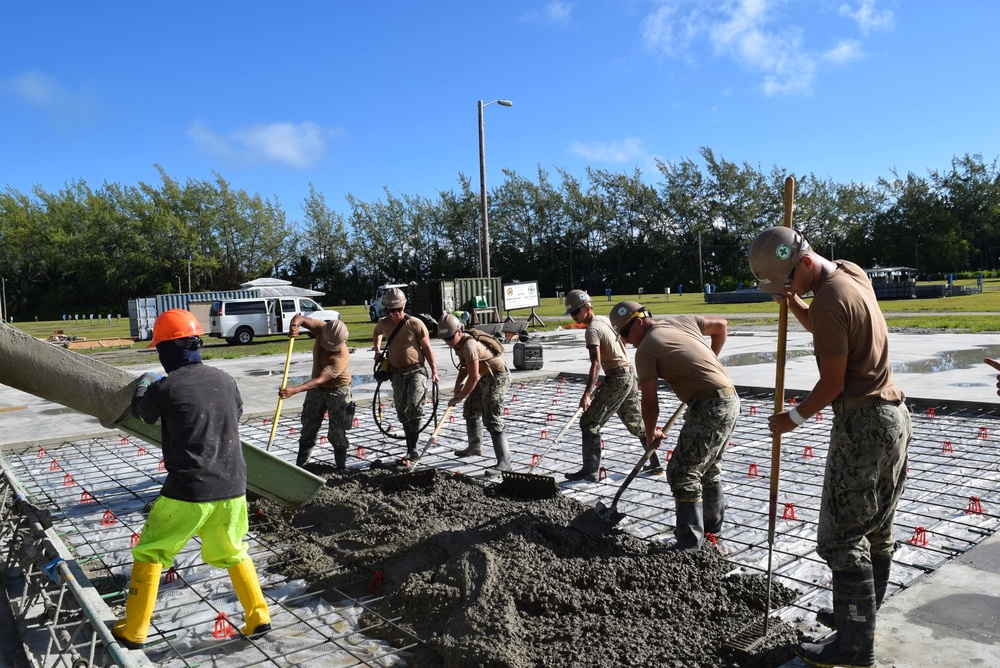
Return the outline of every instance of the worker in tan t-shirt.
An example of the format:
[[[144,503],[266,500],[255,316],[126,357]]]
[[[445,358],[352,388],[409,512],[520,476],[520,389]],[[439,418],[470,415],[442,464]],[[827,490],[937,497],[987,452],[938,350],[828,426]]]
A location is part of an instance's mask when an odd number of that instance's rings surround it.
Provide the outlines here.
[[[449,406],[453,407],[464,401],[463,413],[466,423],[469,442],[467,447],[454,453],[459,457],[482,456],[483,424],[490,434],[497,462],[496,466],[485,471],[487,477],[496,476],[512,469],[509,449],[506,439],[503,413],[505,406],[505,394],[511,383],[510,374],[501,357],[494,354],[483,344],[464,331],[461,323],[456,316],[448,314],[441,319],[438,329],[440,338],[458,355],[460,361],[458,374]]]
[[[324,414],[328,414],[328,428],[327,437],[334,450],[336,468],[342,470],[346,468],[348,443],[346,429],[352,426],[354,403],[352,399],[349,359],[350,351],[346,344],[348,333],[346,325],[340,320],[327,322],[297,314],[290,320],[289,337],[297,336],[301,327],[305,328],[314,336],[312,373],[310,380],[300,385],[279,389],[279,397],[284,399],[303,391],[307,392],[301,415],[301,431],[296,465],[303,467],[308,462],[315,444],[317,434],[323,422]]]
[[[433,382],[438,382],[436,363],[430,343],[430,336],[426,326],[421,320],[405,313],[406,295],[398,288],[390,288],[383,297],[383,304],[388,311],[388,315],[380,319],[374,328],[373,343],[376,364],[381,363],[384,355],[388,355],[390,378],[393,391],[394,406],[402,426],[407,448],[406,459],[413,464],[419,460],[417,444],[421,430],[425,426],[423,418],[427,392],[427,372],[425,362],[429,365]],[[387,349],[382,351],[383,337],[387,340]]]
[[[725,500],[721,481],[722,459],[735,427],[740,408],[740,403],[731,379],[717,357],[727,339],[727,320],[718,317],[674,316],[657,323],[645,307],[633,301],[623,301],[614,307],[610,315],[611,322],[621,337],[636,348],[635,363],[647,444],[651,445],[664,434],[657,424],[659,416],[658,379],[665,380],[681,401],[687,404],[683,425],[671,458],[667,465],[667,477],[676,505],[675,549],[698,550],[707,532],[718,536],[724,520]],[[710,336],[711,346],[704,339]]]
[[[640,439],[645,450],[646,442],[635,377],[625,345],[607,319],[594,313],[590,295],[582,290],[571,290],[565,298],[566,313],[577,323],[586,325],[584,340],[589,353],[590,365],[586,386],[579,404],[583,411],[580,420],[583,466],[579,471],[565,474],[567,480],[583,480],[594,482],[598,481],[602,452],[601,429],[613,415],[617,414],[629,432]],[[645,473],[662,476],[664,471],[654,450],[644,468]],[[598,385],[598,376],[603,368],[604,380]]]
[[[884,597],[896,543],[893,533],[894,512],[904,487],[908,447],[913,432],[903,392],[894,383],[889,357],[887,326],[866,273],[853,262],[828,260],[812,250],[803,234],[788,227],[776,227],[759,234],[749,249],[749,263],[763,290],[784,301],[803,327],[812,333],[820,377],[807,397],[791,411],[776,413],[768,419],[771,432],[776,436],[791,431],[831,402],[834,413],[825,470],[817,532],[817,554],[825,560],[833,572],[833,609],[819,610],[816,621],[838,629],[833,641],[822,644],[802,643],[797,654],[811,665],[875,666],[874,641],[876,612]],[[800,298],[811,290],[815,294],[810,305]]]

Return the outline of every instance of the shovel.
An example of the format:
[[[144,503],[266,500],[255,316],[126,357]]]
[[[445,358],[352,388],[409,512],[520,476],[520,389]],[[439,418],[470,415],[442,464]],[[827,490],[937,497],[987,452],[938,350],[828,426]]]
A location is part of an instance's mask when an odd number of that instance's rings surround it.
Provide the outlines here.
[[[295,338],[290,336],[288,341],[288,345],[281,385],[281,390],[286,388],[290,362],[293,351]],[[275,437],[278,426],[278,422],[282,406],[283,399],[279,396],[273,421],[272,426],[267,444],[266,450],[269,451]]]
[[[551,476],[545,476],[531,473],[534,469],[544,458],[552,447],[560,440],[572,423],[576,421],[584,409],[579,406],[576,411],[565,424],[557,435],[530,467],[527,473],[508,471],[502,471],[503,480],[497,488],[498,492],[512,496],[536,499],[547,498],[556,494],[559,490],[556,480]]]
[[[449,406],[445,411],[432,434],[425,444],[420,453],[420,459],[412,465],[407,473],[389,476],[382,480],[382,490],[387,493],[402,491],[417,486],[427,486],[433,483],[437,470],[433,468],[425,468],[418,472],[416,470],[422,460],[430,444],[434,442],[445,422],[453,407]]]
[[[595,507],[586,511],[571,522],[570,526],[591,537],[596,537],[604,534],[611,530],[624,518],[626,514],[617,510],[618,503],[623,493],[638,474],[662,441],[662,437],[655,441],[652,447],[645,450],[641,458],[626,478],[613,498],[611,505],[607,506],[602,502],[598,502]],[[669,431],[687,405],[682,402],[678,407],[662,431],[664,435]]]

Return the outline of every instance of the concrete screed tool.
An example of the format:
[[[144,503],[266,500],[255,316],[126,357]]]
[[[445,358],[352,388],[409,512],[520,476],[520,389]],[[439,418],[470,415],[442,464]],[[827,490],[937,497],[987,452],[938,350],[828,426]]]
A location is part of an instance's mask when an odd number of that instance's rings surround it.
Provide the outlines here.
[[[545,449],[541,455],[534,458],[531,466],[526,473],[507,471],[502,471],[502,480],[496,491],[507,495],[534,499],[550,498],[559,492],[559,488],[555,478],[532,473],[554,445],[559,442],[571,424],[576,421],[584,409],[579,406],[556,436]]]

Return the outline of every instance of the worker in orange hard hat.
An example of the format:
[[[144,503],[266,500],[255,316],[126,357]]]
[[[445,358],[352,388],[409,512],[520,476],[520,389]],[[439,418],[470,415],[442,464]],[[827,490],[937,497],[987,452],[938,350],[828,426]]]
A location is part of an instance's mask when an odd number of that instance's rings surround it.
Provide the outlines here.
[[[134,559],[126,603],[126,616],[115,624],[112,633],[124,646],[138,650],[145,644],[157,594],[162,567],[170,567],[175,557],[195,534],[200,537],[202,559],[210,565],[227,569],[245,615],[244,635],[255,636],[270,631],[270,615],[245,538],[248,528],[246,493],[246,466],[239,437],[239,419],[242,413],[242,401],[234,379],[223,371],[202,364],[200,352],[204,332],[194,315],[183,309],[170,309],[155,319],[151,347],[155,347],[167,376],[151,373],[142,374],[134,390],[131,407],[133,415],[149,424],[161,421],[163,460],[168,474],[143,526],[140,540],[131,551]]]

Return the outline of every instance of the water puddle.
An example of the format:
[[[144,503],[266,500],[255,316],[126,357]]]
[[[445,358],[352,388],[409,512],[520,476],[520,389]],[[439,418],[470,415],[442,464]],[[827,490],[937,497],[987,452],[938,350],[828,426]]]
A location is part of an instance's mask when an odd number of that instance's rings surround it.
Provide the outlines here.
[[[57,408],[46,409],[39,412],[43,414],[50,415],[58,415],[76,413],[78,412],[73,409],[65,407],[59,407]]]
[[[993,370],[982,362],[984,357],[997,358],[1000,354],[1000,345],[991,345],[978,348],[939,352],[937,358],[900,363],[892,363],[892,370],[894,374],[911,373],[918,374],[981,367],[986,374]]]
[[[759,364],[775,364],[777,361],[777,352],[749,352],[723,356],[721,359],[722,364],[728,367],[743,366],[747,366]],[[812,350],[797,350],[793,351],[786,351],[786,359],[802,357],[812,357]]]

